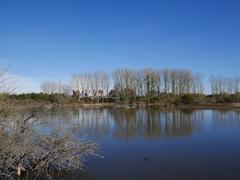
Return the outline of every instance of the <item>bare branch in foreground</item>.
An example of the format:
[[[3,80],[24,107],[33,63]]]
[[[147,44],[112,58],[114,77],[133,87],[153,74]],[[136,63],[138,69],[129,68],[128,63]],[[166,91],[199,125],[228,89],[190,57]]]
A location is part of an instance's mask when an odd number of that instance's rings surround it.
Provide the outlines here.
[[[34,125],[37,121],[35,115],[31,114],[30,116],[21,121],[14,122],[10,120],[5,120],[0,122],[0,137],[1,141],[0,148],[0,177],[3,177],[7,179],[16,177],[17,175],[20,176],[24,171],[32,174],[36,177],[40,176],[44,174],[48,176],[59,176],[65,173],[70,173],[77,170],[83,171],[84,162],[88,156],[97,156],[98,145],[96,143],[89,141],[81,141],[74,137],[69,131],[62,129],[58,129],[47,135],[43,135],[39,133],[34,129]]]

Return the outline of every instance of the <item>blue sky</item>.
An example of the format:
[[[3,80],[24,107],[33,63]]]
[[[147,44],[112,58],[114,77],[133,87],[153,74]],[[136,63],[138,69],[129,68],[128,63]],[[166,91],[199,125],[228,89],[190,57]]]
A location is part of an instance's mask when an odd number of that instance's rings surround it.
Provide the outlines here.
[[[105,70],[110,72],[114,69],[124,67],[138,69],[149,67],[158,68],[186,68],[203,74],[207,76],[213,74],[221,74],[229,76],[239,74],[240,60],[240,1],[235,0],[112,0],[15,0],[0,0],[0,61],[11,64],[10,72],[24,79],[26,84],[25,91],[31,91],[38,90],[40,82],[46,80],[61,80],[66,81],[75,73],[99,70]]]

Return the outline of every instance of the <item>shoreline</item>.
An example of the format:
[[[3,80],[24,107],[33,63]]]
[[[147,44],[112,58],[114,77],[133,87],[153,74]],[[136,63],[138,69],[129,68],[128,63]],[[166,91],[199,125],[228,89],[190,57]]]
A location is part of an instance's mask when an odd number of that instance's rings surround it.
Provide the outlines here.
[[[154,103],[152,103],[148,104],[143,102],[139,103],[130,104],[116,103],[94,103],[96,104],[90,103],[64,103],[60,104],[56,103],[43,102],[29,101],[31,102],[21,101],[11,101],[10,105],[8,106],[14,109],[39,108],[47,109],[64,108],[142,108],[153,107],[163,109],[187,109],[191,110],[198,109],[221,109],[232,110],[236,109],[236,110],[240,109],[240,103],[209,103],[191,104],[173,105],[175,104]]]

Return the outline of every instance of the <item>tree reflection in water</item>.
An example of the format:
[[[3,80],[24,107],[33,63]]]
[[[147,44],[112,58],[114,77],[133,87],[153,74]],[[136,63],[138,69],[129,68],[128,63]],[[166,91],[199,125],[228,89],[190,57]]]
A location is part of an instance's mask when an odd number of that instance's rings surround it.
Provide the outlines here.
[[[73,109],[62,109],[57,111],[42,115],[42,117],[48,124],[47,128],[58,126],[65,126],[74,125],[80,136],[92,137],[96,138],[111,137],[119,139],[144,138],[158,138],[156,137],[170,138],[187,136],[191,136],[195,133],[203,131],[209,128],[236,126],[240,126],[240,111],[212,110],[164,110],[153,108],[78,108]],[[42,127],[42,129],[46,128],[46,125]]]

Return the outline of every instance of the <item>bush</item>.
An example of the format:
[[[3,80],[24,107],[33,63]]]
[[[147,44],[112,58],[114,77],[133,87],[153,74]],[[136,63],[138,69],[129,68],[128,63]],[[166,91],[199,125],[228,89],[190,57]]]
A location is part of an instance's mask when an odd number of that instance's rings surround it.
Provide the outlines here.
[[[192,104],[196,101],[193,100],[195,99],[193,95],[188,94],[183,96],[182,95],[181,102],[183,104]]]
[[[29,100],[40,102],[44,101],[43,102],[59,103],[59,104],[63,103],[67,103],[71,101],[72,99],[72,97],[62,94],[51,94],[51,95],[40,93],[32,93],[28,94],[21,94],[9,95],[9,98],[13,100],[22,100],[20,101]]]
[[[159,97],[155,96],[151,97],[150,98],[150,103],[156,103],[160,102],[160,101]]]

